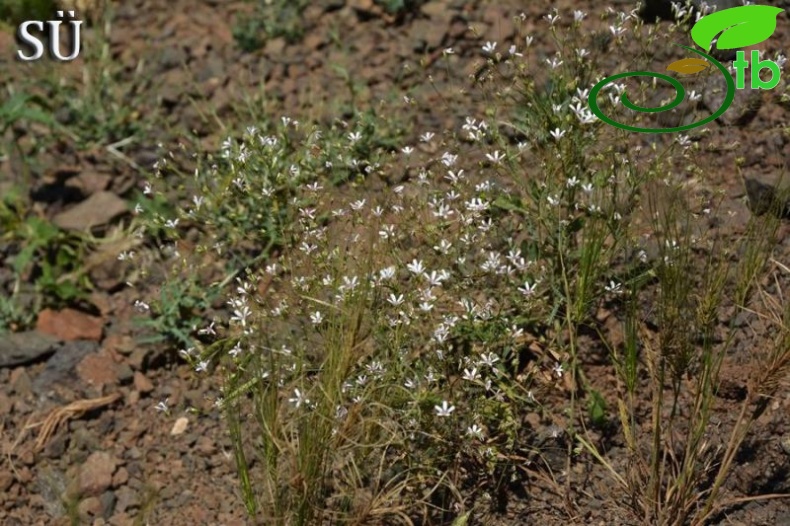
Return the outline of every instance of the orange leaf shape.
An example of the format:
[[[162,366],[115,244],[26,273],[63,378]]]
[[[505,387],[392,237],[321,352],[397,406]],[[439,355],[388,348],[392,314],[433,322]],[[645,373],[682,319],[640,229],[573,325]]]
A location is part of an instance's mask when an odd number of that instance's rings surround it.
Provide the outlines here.
[[[698,58],[686,58],[684,59],[678,60],[670,64],[666,69],[669,71],[675,71],[679,73],[688,75],[697,73],[711,66],[706,60]]]

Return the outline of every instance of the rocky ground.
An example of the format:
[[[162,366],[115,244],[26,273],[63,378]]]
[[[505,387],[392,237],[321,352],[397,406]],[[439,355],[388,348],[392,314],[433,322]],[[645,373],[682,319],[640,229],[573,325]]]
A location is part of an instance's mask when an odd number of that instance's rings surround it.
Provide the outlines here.
[[[250,12],[250,4],[230,0],[126,0],[113,5],[110,27],[94,23],[83,39],[86,54],[106,43],[106,62],[115,79],[105,98],[80,108],[54,108],[56,117],[63,128],[83,125],[86,111],[97,114],[97,137],[81,144],[66,134],[44,144],[33,139],[43,131],[34,124],[18,124],[5,135],[21,146],[0,163],[0,191],[24,180],[31,192],[25,199],[33,213],[66,230],[83,231],[106,224],[105,235],[112,240],[112,226],[130,213],[125,198],[142,184],[157,158],[181,144],[216,150],[247,97],[265,92],[270,114],[342,119],[350,104],[367,105],[407,93],[418,100],[412,121],[437,128],[457,123],[469,110],[459,105],[455,114],[429,111],[451,80],[438,60],[444,48],[453,47],[456,80],[474,72],[481,45],[486,41],[511,42],[515,35],[513,17],[523,11],[536,36],[535,51],[541,62],[550,52],[542,18],[552,5],[567,17],[575,9],[586,9],[594,19],[604,8],[591,0],[546,2],[432,0],[400,17],[391,15],[371,0],[325,0],[309,5],[300,19],[305,34],[292,43],[283,38],[270,39],[259,51],[243,52],[232,36],[236,17]],[[89,300],[68,308],[40,308],[31,295],[27,307],[36,312],[32,325],[0,339],[0,525],[94,524],[247,525],[236,481],[231,444],[212,405],[217,386],[209,379],[199,381],[169,348],[141,343],[148,332],[135,323],[134,303],[157,291],[124,286],[129,271],[116,256],[129,248],[127,239],[101,244],[82,270],[95,286]],[[780,98],[785,83],[747,108],[743,101],[714,132],[699,160],[707,169],[704,180],[689,180],[690,187],[724,191],[722,206],[729,220],[716,226],[722,239],[739,235],[750,213],[735,158],[744,158],[743,174],[765,180],[785,170],[789,148],[786,104]],[[790,453],[790,399],[785,388],[783,398],[771,401],[735,471],[730,488],[738,495],[788,492]],[[593,476],[574,517],[537,485],[528,497],[514,498],[497,520],[499,524],[613,524],[620,520],[606,504],[613,499],[603,473]],[[3,86],[38,85],[41,96],[47,97],[54,84],[84,82],[83,59],[68,65],[23,65],[12,59],[16,45],[9,31],[0,33],[0,64]],[[719,519],[722,524],[790,524],[787,500],[767,500],[743,504]],[[767,50],[785,49],[790,41],[790,20],[780,15],[778,28]],[[723,403],[735,408],[748,371],[735,367],[726,373],[736,395]],[[15,284],[8,262],[0,267],[0,286],[10,293]],[[790,236],[777,245],[776,260],[789,264]],[[0,260],[17,250],[0,239]],[[756,342],[742,341],[736,349],[745,355]],[[631,1],[616,1],[614,9],[632,9]],[[425,87],[426,75],[433,75],[438,89]],[[79,497],[66,502],[60,497],[66,491]],[[138,128],[146,133],[123,135]],[[760,323],[744,316],[743,323]]]

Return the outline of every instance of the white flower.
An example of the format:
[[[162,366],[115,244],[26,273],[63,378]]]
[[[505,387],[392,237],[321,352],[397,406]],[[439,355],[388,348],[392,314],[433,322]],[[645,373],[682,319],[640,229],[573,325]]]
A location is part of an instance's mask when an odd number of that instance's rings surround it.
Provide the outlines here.
[[[395,276],[396,270],[395,266],[390,266],[379,271],[379,276],[380,280],[385,281],[383,280],[388,280]]]
[[[353,144],[360,140],[362,136],[360,132],[352,132],[348,134],[348,138],[351,143]]]
[[[195,368],[195,372],[202,372],[207,371],[209,363],[208,359],[203,361],[200,361]]]
[[[452,47],[448,47],[443,50],[443,54],[448,55],[454,54],[455,52],[453,48]]]
[[[450,405],[448,401],[444,400],[440,406],[435,406],[434,409],[436,412],[437,416],[444,417],[450,416],[455,409],[455,406]]]
[[[613,26],[609,25],[610,32],[614,35],[612,36],[618,37],[624,33],[626,32],[626,28],[625,28],[621,26]]]
[[[464,369],[462,378],[466,380],[474,382],[480,378],[479,372],[476,366],[470,369],[466,368]]]
[[[242,327],[246,327],[248,318],[252,313],[249,307],[245,303],[238,308],[233,311],[233,317],[232,315],[229,321],[239,323]]]
[[[482,440],[484,439],[484,436],[482,428],[478,424],[474,424],[467,428],[466,432],[468,436]]]
[[[555,57],[550,59],[546,59],[547,64],[553,69],[555,69],[559,67],[559,66],[563,64],[563,61]]]
[[[401,294],[397,296],[393,293],[390,293],[389,298],[388,296],[387,300],[391,305],[396,306],[396,307],[401,305],[404,301],[404,296],[405,295]]]
[[[522,53],[518,52],[517,53],[517,48],[515,45],[511,45],[508,52],[511,56],[522,57],[523,55]]]
[[[500,164],[503,159],[504,159],[504,155],[500,154],[499,149],[492,154],[486,154],[486,158],[491,162],[494,164]]]
[[[425,268],[421,260],[413,259],[411,263],[407,264],[407,269],[411,272],[416,275],[420,275],[425,272]]]
[[[446,255],[449,251],[451,249],[452,245],[450,242],[445,239],[442,239],[439,244],[439,245],[433,247],[433,249],[440,253],[441,253]]]
[[[616,281],[610,280],[608,285],[605,286],[605,290],[610,293],[617,294],[621,293],[622,291],[621,284],[614,282]]]
[[[574,14],[574,21],[579,22],[580,22],[586,18],[587,14],[584,12],[579,10],[575,10],[573,14]]]
[[[406,156],[410,156],[413,151],[413,148],[410,146],[406,146],[401,149],[401,150]]]
[[[555,363],[557,364],[553,367],[553,371],[556,375],[557,373],[558,378],[561,378],[564,372],[563,365],[559,363]]]
[[[316,325],[320,324],[323,320],[323,316],[321,312],[319,311],[315,311],[314,313],[310,314],[310,319],[313,324]]]
[[[519,287],[518,290],[525,296],[531,296],[535,292],[537,285],[537,283],[531,284],[529,282],[525,282],[523,287]]]
[[[169,408],[168,404],[169,398],[167,398],[164,400],[159,402],[155,407],[156,410],[160,412],[167,412]]]
[[[395,226],[393,225],[383,225],[381,230],[379,232],[379,236],[383,239],[388,239],[394,236],[395,232]]]
[[[492,54],[495,50],[497,45],[497,42],[495,42],[487,41],[484,46],[482,46],[483,51],[488,54]]]
[[[295,407],[298,408],[304,403],[309,404],[309,400],[305,398],[303,393],[297,388],[294,391],[294,397],[288,400],[290,403],[295,404]]]
[[[493,367],[495,363],[499,361],[499,358],[492,352],[486,354],[482,354],[481,357],[480,363],[489,367]]]
[[[559,128],[555,128],[555,129],[550,131],[550,135],[556,140],[558,140],[563,137],[566,133],[566,131]]]

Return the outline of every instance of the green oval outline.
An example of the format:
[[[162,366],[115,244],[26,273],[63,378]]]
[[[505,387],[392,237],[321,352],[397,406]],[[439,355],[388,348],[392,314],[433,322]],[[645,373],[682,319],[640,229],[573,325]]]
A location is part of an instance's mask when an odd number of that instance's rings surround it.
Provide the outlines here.
[[[668,81],[675,87],[677,94],[674,100],[666,105],[655,108],[645,108],[631,103],[624,92],[621,96],[621,101],[628,109],[645,113],[659,112],[674,108],[685,98],[685,91],[681,83],[675,79],[664,74],[644,71],[622,73],[605,78],[596,84],[591,90],[588,96],[588,103],[592,112],[601,120],[613,126],[629,131],[644,133],[667,133],[684,131],[704,125],[720,117],[729,107],[734,99],[735,93],[735,84],[726,67],[706,53],[681,44],[674,44],[699,55],[711,62],[721,71],[727,84],[727,94],[719,109],[713,114],[702,120],[682,126],[667,128],[644,128],[620,123],[608,117],[601,111],[596,102],[599,92],[609,83],[619,79],[634,76],[648,76]]]

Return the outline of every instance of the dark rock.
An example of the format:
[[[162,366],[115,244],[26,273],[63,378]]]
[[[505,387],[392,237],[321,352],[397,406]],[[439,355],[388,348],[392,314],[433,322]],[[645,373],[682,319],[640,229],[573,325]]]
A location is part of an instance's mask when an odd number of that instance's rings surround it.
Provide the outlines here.
[[[53,337],[37,331],[29,331],[20,333],[12,333],[0,338],[0,367],[11,367],[19,365],[23,365],[43,359],[55,353],[60,344],[59,340]]]

